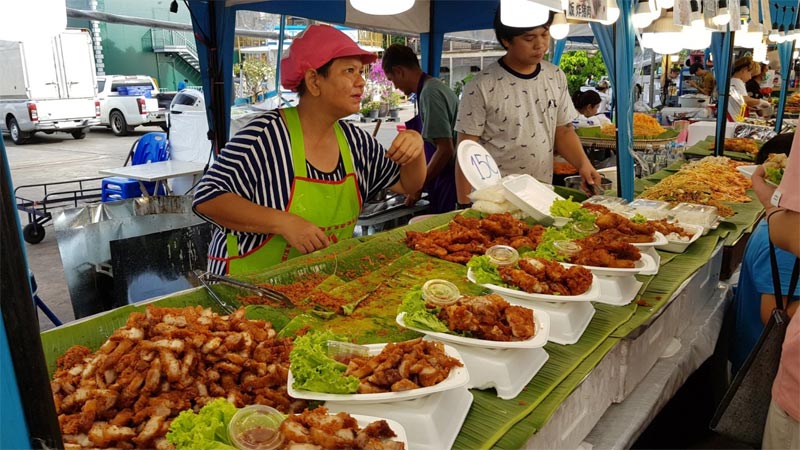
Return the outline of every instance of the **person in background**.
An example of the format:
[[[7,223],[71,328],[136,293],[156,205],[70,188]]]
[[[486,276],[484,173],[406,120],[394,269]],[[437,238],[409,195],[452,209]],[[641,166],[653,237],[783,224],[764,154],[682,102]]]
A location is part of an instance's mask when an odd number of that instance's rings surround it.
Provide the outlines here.
[[[612,97],[609,91],[610,83],[604,79],[597,83],[596,90],[600,97],[601,101],[598,110],[599,114],[605,114],[611,111],[611,107]]]
[[[180,81],[179,81],[177,86],[177,90],[180,91],[186,89],[186,88],[188,84],[188,79],[184,79]]]
[[[677,85],[680,75],[680,68],[673,66],[665,75],[664,79],[662,82],[661,102],[663,106],[677,106],[676,102],[670,100],[671,95],[670,88]]]
[[[592,74],[590,74],[587,78],[584,84],[586,86],[590,86],[594,87],[596,84],[596,83]]]
[[[406,128],[420,132],[425,142],[425,152],[428,165],[424,189],[428,194],[429,206],[428,211],[435,214],[451,211],[456,208],[455,174],[455,144],[456,136],[454,129],[458,107],[458,99],[453,91],[438,79],[423,72],[414,51],[405,45],[393,44],[385,50],[382,60],[382,67],[388,79],[399,89],[407,95],[415,94],[415,99],[419,114],[405,124]],[[407,196],[405,204],[409,206],[417,202],[421,195],[422,191]]]
[[[734,374],[738,371],[755,345],[760,336],[772,310],[775,306],[774,289],[770,267],[769,245],[770,231],[767,220],[762,220],[757,225],[747,243],[734,300],[735,316],[735,327],[730,357]],[[800,288],[789,298],[788,293],[790,279],[795,257],[786,251],[777,248],[776,252],[784,298],[784,302],[788,302],[787,311],[792,316],[798,305],[796,296],[800,294]],[[789,153],[794,134],[780,134],[766,142],[760,150],[756,160],[756,164],[762,164],[770,153]],[[753,179],[754,188],[758,186],[760,180],[754,174]]]
[[[422,137],[412,130],[400,132],[387,150],[366,131],[342,120],[359,111],[366,83],[361,75],[364,65],[376,61],[376,55],[363,50],[347,35],[329,25],[313,24],[296,36],[282,61],[281,85],[298,93],[298,107],[266,111],[243,128],[230,140],[198,185],[193,204],[194,211],[204,219],[216,225],[209,248],[209,271],[218,274],[239,274],[266,268],[290,258],[325,248],[331,243],[352,236],[364,200],[386,188],[406,195],[420,191],[425,178],[425,162]]]
[[[758,99],[764,98],[764,96],[761,92],[761,85],[768,68],[769,67],[765,64],[754,62],[752,68],[753,68],[751,79],[745,83],[746,91],[751,98]]]
[[[501,176],[512,174],[530,174],[541,182],[551,184],[554,152],[578,169],[587,192],[591,191],[590,185],[600,184],[601,178],[588,159],[571,123],[578,115],[573,106],[568,91],[566,76],[560,68],[543,60],[550,41],[549,30],[554,14],[544,24],[529,28],[508,27],[501,22],[499,7],[494,18],[494,28],[497,39],[507,52],[497,62],[488,66],[464,87],[456,124],[459,142],[470,140],[480,143],[496,162]],[[468,204],[471,187],[457,163],[456,182],[459,203]]]
[[[573,105],[579,114],[578,118],[573,121],[573,125],[577,128],[595,127],[611,121],[603,114],[598,114],[599,109],[602,102],[600,95],[595,91],[589,90],[584,92],[576,91],[572,97]]]
[[[640,112],[647,113],[651,111],[649,104],[645,103],[642,97],[643,88],[640,83],[636,83],[634,87],[634,104],[633,106],[634,112]]]
[[[715,92],[716,82],[712,72],[704,68],[701,62],[696,62],[691,65],[689,70],[690,74],[700,78],[700,82],[693,80],[687,81],[687,84],[697,89],[701,94],[713,97]]]
[[[800,380],[800,314],[795,314],[791,319],[786,331],[778,371],[772,387],[772,397],[763,435],[762,449],[800,449]],[[753,187],[760,201],[766,208],[766,215],[769,226],[770,238],[776,246],[791,252],[796,257],[800,257],[800,159],[800,133],[795,133],[792,143],[791,151],[781,183],[777,188],[766,183],[764,167],[760,165],[753,174]]]
[[[763,100],[752,98],[748,95],[745,84],[748,81],[752,78],[751,74],[755,67],[750,57],[744,57],[734,61],[732,76],[730,82],[730,89],[728,103],[728,111],[729,121],[740,121],[740,118],[744,118],[748,117],[748,108],[757,111],[761,112],[770,108],[769,102]]]

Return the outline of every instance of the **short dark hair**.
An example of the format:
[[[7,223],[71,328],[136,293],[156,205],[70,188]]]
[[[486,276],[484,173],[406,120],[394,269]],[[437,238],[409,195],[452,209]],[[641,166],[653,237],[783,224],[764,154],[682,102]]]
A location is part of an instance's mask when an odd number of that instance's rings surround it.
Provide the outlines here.
[[[585,107],[590,106],[597,105],[601,103],[601,98],[597,92],[593,90],[588,90],[583,92],[577,91],[573,94],[572,98],[573,104],[576,110],[580,110]]]
[[[336,58],[334,58],[322,66],[316,69],[317,73],[323,77],[327,78],[328,75],[333,62]],[[303,79],[297,88],[297,93],[298,97],[302,97],[307,91],[307,88],[305,84],[305,80]]]
[[[508,26],[502,23],[500,16],[500,6],[498,6],[495,13],[493,25],[496,37],[498,42],[505,50],[506,46],[503,44],[503,40],[511,41],[515,36],[520,36],[537,28],[544,28],[548,30],[554,19],[555,13],[554,11],[549,11],[548,20],[543,24],[533,27],[521,28]]]
[[[673,73],[680,72],[681,69],[678,67],[674,66],[670,68],[670,73]]]
[[[690,67],[689,72],[691,75],[695,75],[698,70],[699,69],[703,69],[703,67],[702,63],[698,62],[694,62]]]
[[[413,68],[420,68],[419,60],[413,50],[408,46],[400,44],[391,44],[385,51],[381,63],[384,72],[390,72],[397,66]]]
[[[768,158],[770,154],[782,153],[788,155],[790,154],[795,132],[788,133],[778,134],[763,144],[756,157],[755,164],[763,164]]]

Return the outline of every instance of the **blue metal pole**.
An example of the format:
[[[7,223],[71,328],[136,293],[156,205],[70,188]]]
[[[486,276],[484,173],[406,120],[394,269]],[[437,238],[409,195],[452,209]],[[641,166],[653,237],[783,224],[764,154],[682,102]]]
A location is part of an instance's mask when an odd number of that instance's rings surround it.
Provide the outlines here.
[[[781,83],[782,83],[776,119],[775,131],[779,133],[781,131],[786,99],[787,95],[789,76],[792,66],[792,56],[795,45],[795,40],[778,44],[778,50],[781,67]]]
[[[633,64],[635,35],[632,23],[633,0],[618,0],[618,5],[621,12],[619,19],[616,24],[615,37],[616,43],[614,52],[615,58],[615,91],[621,95],[616,95],[617,103],[617,133],[619,196],[629,201],[633,200],[634,188],[634,166],[632,153],[633,149],[633,137],[632,133],[633,125]]]
[[[280,16],[277,56],[276,69],[275,89],[278,97],[278,106],[280,106],[281,98],[280,73],[281,69],[281,61],[283,53],[283,45],[285,37],[286,18],[285,14]]]
[[[721,156],[724,151],[724,142],[727,125],[727,113],[729,100],[730,80],[731,75],[730,70],[733,48],[734,32],[730,31],[730,25],[727,30],[723,35],[721,55],[715,55],[715,63],[716,73],[719,74],[725,78],[720,80],[718,75],[717,81],[718,89],[717,119],[716,124],[715,147],[714,152],[715,156]],[[720,85],[723,89],[719,89]]]
[[[565,50],[567,39],[566,38],[559,40],[555,40],[553,53],[552,58],[552,64],[558,66]]]

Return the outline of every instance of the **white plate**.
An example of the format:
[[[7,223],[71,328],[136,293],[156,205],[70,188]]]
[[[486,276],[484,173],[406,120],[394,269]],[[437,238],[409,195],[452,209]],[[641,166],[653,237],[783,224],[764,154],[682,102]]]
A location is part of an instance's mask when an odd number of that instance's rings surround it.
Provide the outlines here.
[[[503,287],[488,283],[480,285],[490,289],[495,292],[505,296],[509,296],[524,300],[533,301],[559,302],[580,302],[593,301],[598,299],[600,295],[600,289],[593,272],[593,279],[589,289],[583,294],[575,296],[557,295],[530,293],[520,290]],[[477,284],[470,268],[468,268],[467,277],[469,281]],[[560,263],[566,267],[570,267],[570,264]],[[586,266],[587,270],[590,267]]]
[[[407,435],[405,429],[401,424],[394,420],[386,418],[364,415],[354,414],[350,414],[357,422],[360,428],[364,428],[373,422],[385,420],[389,426],[396,435],[396,437],[388,439],[393,441],[402,442],[405,448],[409,448]]]
[[[737,166],[737,170],[744,176],[748,178],[751,178],[755,171],[758,166],[759,165],[743,165],[741,166]]]
[[[593,274],[597,276],[626,276],[638,274],[642,272],[649,272],[658,269],[658,265],[654,259],[649,255],[645,253],[641,253],[641,258],[634,263],[634,268],[613,268],[583,265],[585,266],[582,266],[592,271]],[[571,266],[572,264],[563,263],[566,266]]]
[[[704,231],[704,227],[700,225],[690,224],[677,224],[676,226],[682,227],[685,231],[693,233],[692,237],[688,241],[676,240],[668,240],[667,244],[656,246],[657,249],[674,253],[683,253],[688,247],[702,236]]]
[[[464,140],[458,145],[457,152],[457,157],[459,165],[468,182],[476,189],[481,189],[500,183],[501,177],[497,164],[485,148],[476,142],[469,140]]]
[[[654,240],[650,242],[638,243],[632,243],[630,244],[640,248],[658,246],[667,244],[668,242],[667,238],[660,232],[656,231],[654,234]]]
[[[291,370],[289,370],[287,384],[287,393],[293,398],[326,401],[356,403],[387,403],[420,398],[431,394],[465,386],[469,380],[468,369],[464,366],[452,368],[448,377],[436,385],[406,391],[364,394],[336,394],[315,392],[306,390],[297,390],[293,388],[294,380]],[[445,345],[445,353],[463,363],[463,360],[456,349],[449,345]],[[370,355],[378,355],[387,344],[368,344]]]
[[[438,340],[445,341],[454,344],[466,346],[496,349],[510,349],[533,348],[541,347],[546,344],[550,328],[550,320],[549,315],[545,312],[536,310],[534,313],[535,333],[533,337],[523,341],[496,341],[481,339],[458,336],[458,335],[427,330],[406,325],[404,321],[405,312],[398,314],[395,321],[401,326],[427,335]]]

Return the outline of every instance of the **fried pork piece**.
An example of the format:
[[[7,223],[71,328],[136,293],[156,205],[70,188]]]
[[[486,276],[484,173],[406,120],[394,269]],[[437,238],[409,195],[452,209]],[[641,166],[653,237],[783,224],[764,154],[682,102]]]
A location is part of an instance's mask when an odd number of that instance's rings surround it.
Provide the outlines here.
[[[490,215],[482,219],[469,218],[458,214],[449,225],[447,229],[434,230],[427,232],[406,231],[406,243],[408,247],[426,254],[457,263],[465,264],[474,256],[483,255],[488,247],[495,245],[509,245],[515,248],[528,247],[535,249],[541,241],[545,228],[540,225],[530,226],[524,222],[516,219],[508,213]]]
[[[276,333],[268,322],[244,319],[244,309],[240,309],[229,316],[221,316],[200,307],[176,308],[160,308],[148,306],[145,313],[132,313],[126,325],[116,330],[95,353],[82,346],[72,347],[59,358],[51,386],[65,444],[72,446],[106,448],[169,448],[164,437],[173,418],[186,409],[197,410],[216,397],[224,397],[239,407],[254,403],[265,404],[286,412],[302,410],[307,403],[289,398],[286,389],[291,341],[275,339]]]
[[[571,296],[584,294],[590,288],[593,279],[591,272],[583,267],[575,266],[566,268],[556,261],[550,261],[538,258],[523,258],[518,261],[519,269],[511,267],[501,267],[497,269],[504,282],[520,288],[525,292],[552,295],[567,295]]]
[[[595,222],[602,232],[614,232],[614,240],[621,240],[632,243],[642,243],[653,242],[655,239],[654,235],[655,229],[653,225],[649,222],[641,223],[634,223],[629,219],[619,214],[612,212],[606,212],[598,215]]]
[[[452,368],[464,366],[461,362],[445,353],[443,343],[424,341],[419,338],[414,340],[387,344],[379,355],[368,357],[356,357],[349,362],[345,375],[358,377],[361,381],[357,393],[373,393],[408,390],[413,386],[403,380],[407,380],[420,387],[426,387],[435,385],[447,378]]]
[[[634,268],[635,262],[641,258],[641,254],[638,248],[626,242],[618,240],[608,240],[610,235],[599,232],[575,241],[582,248],[577,254],[570,257],[570,263],[589,266],[616,268]]]
[[[287,441],[286,449],[303,450],[330,449],[340,449],[371,450],[375,449],[400,450],[405,448],[404,443],[392,440],[396,435],[385,420],[374,421],[361,429],[355,418],[344,412],[329,414],[327,408],[319,407],[311,411],[307,410],[298,415],[289,416],[280,426],[279,430]]]
[[[691,238],[693,235],[693,233],[682,227],[669,222],[665,219],[658,220],[650,220],[649,223],[659,232],[666,236],[672,233],[676,233],[680,236]]]
[[[485,296],[463,297],[454,304],[443,307],[438,316],[452,331],[467,332],[476,338],[497,341],[513,341],[530,339],[535,333],[535,327],[532,309],[512,306],[500,296],[495,294]]]

